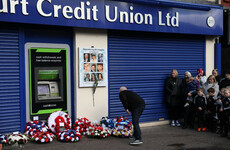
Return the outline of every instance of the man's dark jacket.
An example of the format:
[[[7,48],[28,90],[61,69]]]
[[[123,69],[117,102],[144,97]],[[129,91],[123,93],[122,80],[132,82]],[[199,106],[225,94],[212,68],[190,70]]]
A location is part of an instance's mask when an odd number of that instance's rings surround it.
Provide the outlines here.
[[[222,88],[227,88],[225,87],[230,86],[230,80],[226,78],[224,78],[220,81],[219,86],[220,91]]]
[[[132,112],[133,109],[139,107],[139,106],[144,105],[145,107],[145,102],[139,95],[132,91],[126,90],[121,92],[120,92],[119,96],[122,103],[126,111],[126,109],[127,109]]]

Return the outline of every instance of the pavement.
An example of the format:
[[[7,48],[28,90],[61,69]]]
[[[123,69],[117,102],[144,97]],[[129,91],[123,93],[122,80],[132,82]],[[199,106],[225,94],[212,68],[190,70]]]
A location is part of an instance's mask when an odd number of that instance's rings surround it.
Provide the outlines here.
[[[180,127],[172,127],[168,125],[158,125],[160,126],[144,127],[141,128],[142,132],[143,143],[142,145],[134,146],[129,145],[130,140],[127,138],[120,138],[111,136],[104,139],[100,139],[90,138],[83,136],[82,140],[78,142],[72,143],[68,143],[60,142],[55,139],[52,143],[43,144],[39,144],[30,142],[20,147],[16,147],[8,146],[3,147],[3,150],[230,150],[230,139],[221,137],[220,138],[218,134],[210,132],[198,132],[193,129],[183,129]]]

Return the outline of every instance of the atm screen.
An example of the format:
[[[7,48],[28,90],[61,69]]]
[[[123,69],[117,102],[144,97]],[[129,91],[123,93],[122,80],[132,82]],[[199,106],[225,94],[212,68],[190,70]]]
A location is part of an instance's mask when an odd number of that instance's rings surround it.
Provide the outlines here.
[[[48,96],[49,94],[49,85],[47,84],[43,85],[38,85],[38,89],[37,87],[38,91],[38,95],[40,96],[45,95],[43,96]]]

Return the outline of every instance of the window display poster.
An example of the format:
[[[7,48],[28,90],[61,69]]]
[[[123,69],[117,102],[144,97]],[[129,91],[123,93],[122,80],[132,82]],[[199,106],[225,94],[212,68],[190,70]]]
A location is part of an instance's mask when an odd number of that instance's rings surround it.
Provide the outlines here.
[[[97,78],[98,81],[98,86],[107,86],[107,53],[106,49],[100,48],[79,48],[79,86],[82,87],[93,87],[93,84]]]

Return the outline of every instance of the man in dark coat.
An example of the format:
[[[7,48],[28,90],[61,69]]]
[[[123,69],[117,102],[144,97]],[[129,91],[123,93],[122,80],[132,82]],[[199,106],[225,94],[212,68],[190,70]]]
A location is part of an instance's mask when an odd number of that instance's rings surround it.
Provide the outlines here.
[[[223,88],[227,88],[225,87],[230,86],[230,70],[227,70],[225,73],[225,78],[222,79],[219,84],[219,89],[221,90]]]
[[[145,102],[139,95],[134,92],[127,90],[127,88],[125,87],[121,87],[119,91],[119,96],[122,103],[128,115],[131,111],[132,117],[132,121],[134,128],[134,132],[133,137],[134,141],[129,144],[133,145],[138,145],[143,143],[141,136],[141,132],[139,124],[139,119],[145,107]]]

